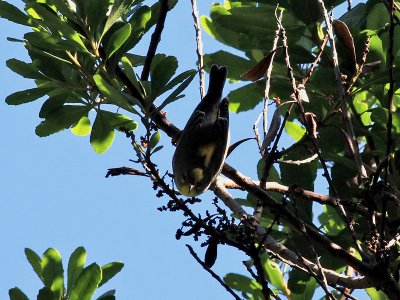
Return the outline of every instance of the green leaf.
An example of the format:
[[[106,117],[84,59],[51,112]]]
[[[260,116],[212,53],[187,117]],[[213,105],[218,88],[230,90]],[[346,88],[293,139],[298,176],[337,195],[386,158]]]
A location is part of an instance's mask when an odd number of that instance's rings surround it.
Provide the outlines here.
[[[256,65],[256,61],[252,61],[225,51],[221,50],[211,54],[206,54],[204,57],[204,64],[209,68],[214,64],[224,66],[226,66],[229,71],[228,76],[230,79],[239,80],[247,80],[241,76],[242,74]]]
[[[99,287],[103,285],[107,282],[118,273],[121,271],[124,266],[125,265],[121,262],[112,262],[102,266],[102,279],[100,283],[99,282]]]
[[[70,20],[78,24],[80,23],[79,17],[78,19],[76,15],[76,14],[71,8],[67,1],[63,0],[46,0],[46,2],[52,5],[64,16]]]
[[[41,264],[42,272],[45,286],[50,289],[55,295],[56,299],[60,299],[60,298],[63,293],[63,274],[64,272],[62,264],[62,259],[60,254],[55,248],[50,248],[45,251]]]
[[[114,1],[114,3],[109,16],[107,18],[100,40],[101,41],[103,37],[114,24],[123,16],[129,11],[131,6],[133,1],[135,0],[131,0],[127,1]]]
[[[107,0],[87,0],[83,1],[85,8],[85,16],[87,16],[87,22],[91,29],[91,34],[96,41],[101,32],[98,32],[101,27],[102,29],[103,22],[107,15],[108,10],[110,6],[111,1]]]
[[[9,294],[10,300],[29,300],[29,298],[18,288],[16,287],[9,290]]]
[[[33,269],[38,276],[44,284],[44,281],[42,273],[42,260],[38,254],[37,254],[32,250],[28,248],[25,248],[25,254],[28,261],[31,265]]]
[[[72,289],[75,285],[77,280],[81,273],[84,267],[84,265],[86,261],[86,251],[84,247],[77,247],[71,255],[69,260],[68,267],[68,280],[67,291],[69,295]]]
[[[45,32],[30,32],[25,34],[24,37],[29,43],[32,46],[40,50],[45,50],[51,53],[55,50],[70,50],[76,52],[82,50],[80,45],[71,40],[63,39],[61,37]]]
[[[123,56],[121,59],[121,64],[122,62],[124,72],[127,76],[131,82],[137,81],[135,71],[134,73],[133,67],[130,60],[126,57],[128,56]]]
[[[328,205],[324,205],[324,211],[318,218],[325,231],[330,235],[335,236],[339,235],[346,227],[345,222],[344,224],[343,219],[334,208]]]
[[[159,142],[161,137],[160,131],[156,131],[151,137],[149,141],[149,146],[148,144],[149,149],[153,149]]]
[[[124,115],[116,113],[114,113],[106,111],[102,111],[102,113],[103,117],[107,119],[107,121],[111,126],[113,128],[117,130],[123,129],[132,131],[137,129],[138,125],[137,122],[134,121],[128,117]]]
[[[236,113],[247,111],[252,109],[256,107],[256,105],[262,101],[264,89],[264,84],[265,85],[263,80],[257,82],[249,84],[230,92],[228,96],[229,100],[229,110]]]
[[[268,254],[267,256],[266,254],[261,257],[264,268],[266,275],[267,280],[279,290],[287,295],[289,293],[286,287],[286,283],[283,277],[283,274],[278,264],[272,260],[268,258]]]
[[[367,17],[367,21],[366,28],[370,29],[375,30],[379,29],[385,26],[390,22],[389,17],[388,11],[386,7],[383,3],[376,3],[369,11]]]
[[[130,37],[121,49],[121,52],[125,54],[127,52],[133,48],[141,39],[146,30],[147,25],[151,18],[151,11],[149,7],[144,5],[137,9],[129,21],[132,27],[132,31]]]
[[[156,65],[153,69],[151,73],[151,100],[153,101],[161,94],[166,91],[167,84],[175,73],[178,66],[178,62],[176,57],[171,56],[167,56]]]
[[[280,182],[280,179],[279,174],[274,166],[272,165],[270,169],[270,170],[268,178],[265,178],[265,182],[266,181],[272,182],[270,181],[276,182]],[[257,164],[257,171],[258,179],[261,180],[263,176],[265,164],[265,159],[260,159]]]
[[[313,299],[313,296],[317,287],[316,280],[312,277],[303,272],[296,269],[292,269],[289,273],[288,286],[292,293],[291,298],[293,300],[309,300]]]
[[[78,136],[84,136],[88,135],[91,131],[91,126],[89,118],[87,116],[83,116],[78,122],[78,123],[71,128],[71,132],[74,134]]]
[[[105,96],[109,102],[118,106],[125,109],[126,110],[132,112],[132,108],[128,100],[121,92],[121,91],[115,88],[98,74],[97,74],[92,77],[103,96]]]
[[[92,128],[92,132],[90,138],[90,142],[92,146],[96,153],[100,154],[108,150],[112,144],[115,136],[115,132],[113,127],[108,120],[104,115],[102,111],[97,111],[97,115]]]
[[[226,284],[230,286],[230,287],[243,292],[243,293],[247,293],[256,294],[261,291],[261,286],[259,283],[252,279],[245,276],[238,274],[230,273],[226,275],[225,275],[223,279]]]
[[[300,140],[306,134],[306,130],[302,126],[297,123],[291,121],[287,121],[285,125],[285,129],[286,131],[296,142]]]
[[[31,26],[32,24],[31,18],[22,12],[16,7],[12,5],[5,1],[0,1],[0,17],[8,20],[12,22],[17,23],[22,25]]]
[[[174,86],[183,80],[183,82],[166,98],[158,108],[161,110],[166,106],[171,103],[177,100],[182,96],[181,94],[187,87],[192,81],[195,76],[197,72],[194,70],[189,70],[185,72],[184,72],[177,76],[172,80],[170,81],[166,87],[166,90],[169,89],[169,86],[172,85]]]
[[[49,288],[47,287],[43,287],[45,288],[40,289],[37,298],[37,300],[58,300],[56,296],[53,291]]]
[[[35,64],[29,64],[25,62],[15,59],[11,59],[6,62],[7,67],[11,69],[14,72],[26,78],[37,79],[45,79],[46,77],[42,75],[39,71],[34,65]]]
[[[388,297],[381,291],[377,291],[375,288],[371,287],[372,288],[366,288],[365,290],[370,298],[372,299],[370,300],[388,300]]]
[[[106,52],[107,54],[107,58],[109,58],[126,42],[130,35],[132,29],[131,24],[127,23],[119,29],[112,34],[107,44]]]
[[[90,300],[102,279],[102,271],[99,265],[93,263],[84,269],[79,276],[74,287],[73,287],[71,291],[69,300]]]
[[[37,3],[29,2],[25,5],[27,10],[32,9],[43,19],[46,24],[46,26],[50,27],[51,31],[55,33],[61,32],[64,37],[66,41],[72,42],[79,46],[78,51],[88,52],[84,44],[77,31],[62,19],[53,11],[44,5],[39,4]],[[55,34],[52,35],[55,36]]]
[[[53,89],[51,88],[42,88],[38,87],[40,88],[34,88],[16,92],[6,97],[5,102],[9,105],[18,105],[31,102],[38,99],[42,97],[48,93]]]
[[[79,122],[82,117],[87,116],[89,111],[92,107],[86,106],[65,105],[60,108],[49,113],[44,121],[36,127],[35,133],[40,137],[44,137],[55,133],[65,129],[69,128]]]
[[[115,294],[116,291],[114,290],[110,290],[106,292],[97,298],[96,300],[114,300],[116,299]]]

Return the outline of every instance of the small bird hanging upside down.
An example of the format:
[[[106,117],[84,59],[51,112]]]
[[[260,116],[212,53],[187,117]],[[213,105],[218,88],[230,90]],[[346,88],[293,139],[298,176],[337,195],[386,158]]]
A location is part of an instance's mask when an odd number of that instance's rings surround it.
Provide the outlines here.
[[[227,73],[226,68],[213,65],[210,70],[209,85],[207,93],[195,109],[182,132],[175,151],[172,164],[176,187],[184,196],[196,196],[207,190],[213,181],[217,178],[221,171],[226,156],[229,143],[229,114],[228,107],[229,101],[227,97],[221,100]]]

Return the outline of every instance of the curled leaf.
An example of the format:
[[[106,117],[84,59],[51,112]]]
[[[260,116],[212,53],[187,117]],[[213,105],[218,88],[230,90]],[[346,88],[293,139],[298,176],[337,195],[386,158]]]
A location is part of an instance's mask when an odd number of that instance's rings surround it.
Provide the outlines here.
[[[344,46],[347,50],[349,54],[349,59],[350,57],[352,65],[354,68],[353,72],[354,71],[356,70],[357,66],[357,59],[356,54],[353,37],[352,36],[349,29],[345,23],[339,20],[335,20],[332,25],[336,35],[339,40]]]
[[[254,139],[255,141],[255,138],[246,138],[241,140],[240,140],[231,145],[228,149],[227,153],[227,157],[229,157],[229,156],[238,146],[244,142],[246,142],[246,141]]]
[[[316,139],[317,139],[317,127],[316,118],[315,114],[308,112],[306,113],[305,114],[305,122],[307,123],[310,130],[311,135]]]
[[[260,61],[254,67],[243,74],[241,76],[247,79],[254,81],[256,81],[263,77],[266,72],[271,65],[276,52],[276,50],[272,51]]]
[[[305,102],[308,103],[310,102],[306,91],[305,88],[306,87],[302,84],[299,84],[297,88],[298,88],[299,98],[301,102]]]
[[[278,106],[275,111],[267,134],[265,137],[260,150],[263,151],[269,147],[273,140],[274,140],[279,129],[281,124],[281,118],[280,107]]]

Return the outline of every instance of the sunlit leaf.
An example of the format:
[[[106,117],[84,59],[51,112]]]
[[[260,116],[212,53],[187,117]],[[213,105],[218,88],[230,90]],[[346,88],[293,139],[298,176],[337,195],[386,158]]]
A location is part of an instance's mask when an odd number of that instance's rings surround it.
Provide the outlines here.
[[[110,38],[107,44],[106,52],[107,54],[107,58],[109,58],[126,42],[129,37],[131,33],[132,27],[131,29],[131,24],[128,23],[113,33]]]
[[[96,118],[93,125],[92,130],[90,137],[90,142],[92,146],[96,153],[100,154],[108,150],[112,144],[115,136],[115,132],[113,127],[108,120],[108,118],[104,117],[103,112],[98,110]]]
[[[31,265],[33,269],[38,276],[41,280],[43,283],[44,281],[42,273],[42,260],[38,254],[37,254],[32,250],[28,248],[25,248],[25,254],[28,261]]]
[[[57,250],[53,248],[50,248],[45,251],[41,264],[43,277],[45,286],[51,290],[54,294],[58,300],[63,293],[64,286],[63,283],[64,273],[61,256]]]
[[[76,135],[79,136],[84,136],[88,135],[91,131],[91,126],[89,118],[86,116],[85,116],[81,118],[78,123],[71,128],[71,132]]]
[[[84,267],[84,265],[86,261],[86,251],[84,247],[77,247],[71,255],[68,264],[68,281],[67,290],[69,294],[76,283],[77,279],[80,275]]]
[[[151,138],[150,138],[148,147],[151,149],[152,149],[159,143],[161,136],[160,131],[156,131],[156,132],[152,134]]]
[[[300,125],[297,123],[291,121],[287,121],[285,125],[285,129],[288,134],[297,142],[298,141],[304,136],[306,132],[305,128]]]
[[[69,128],[79,122],[82,117],[86,116],[91,108],[87,106],[64,105],[60,108],[50,112],[46,117],[46,119],[37,126],[35,131],[38,136],[43,137],[47,136],[62,130]]]
[[[79,276],[74,286],[71,291],[69,300],[90,300],[102,278],[102,272],[100,266],[94,263],[84,269]]]
[[[267,256],[266,254],[262,256],[262,261],[266,275],[267,280],[279,290],[287,295],[289,294],[288,290],[286,286],[286,283],[283,277],[283,274],[278,264],[274,261],[268,258],[268,254]]]
[[[102,271],[102,279],[100,283],[99,282],[99,287],[103,285],[107,282],[117,274],[121,271],[124,266],[125,265],[121,262],[111,262],[113,263],[109,263],[101,267]]]

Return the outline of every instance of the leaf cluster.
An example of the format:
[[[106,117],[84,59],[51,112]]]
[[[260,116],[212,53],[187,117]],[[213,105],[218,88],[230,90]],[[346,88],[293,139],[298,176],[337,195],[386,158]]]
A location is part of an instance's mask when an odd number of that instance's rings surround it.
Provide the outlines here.
[[[52,248],[46,250],[41,257],[31,249],[27,248],[25,250],[26,257],[36,274],[45,286],[38,291],[37,300],[90,300],[97,289],[102,286],[118,273],[120,272],[124,265],[120,262],[115,262],[109,263],[101,267],[97,263],[93,263],[85,267],[86,257],[86,250],[82,247],[78,247],[71,255],[68,264],[67,276],[65,279],[61,255],[56,249]],[[9,290],[10,300],[26,300],[30,299],[18,288],[16,287]],[[111,300],[115,299],[115,290],[110,290],[95,299],[100,300]]]

